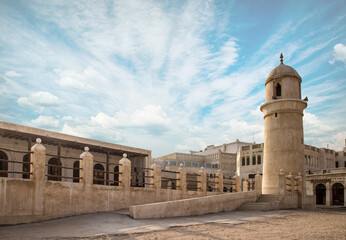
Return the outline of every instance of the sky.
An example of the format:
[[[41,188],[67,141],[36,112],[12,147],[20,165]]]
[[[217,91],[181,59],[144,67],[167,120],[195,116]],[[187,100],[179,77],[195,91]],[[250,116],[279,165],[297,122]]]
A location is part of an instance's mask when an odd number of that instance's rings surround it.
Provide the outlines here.
[[[344,0],[268,1],[220,1],[194,0],[190,1],[148,0],[88,1],[37,1],[1,0],[0,8],[0,120],[33,127],[124,145],[152,150],[153,158],[174,152],[185,152],[204,149],[208,145],[217,145],[238,140],[249,142],[264,142],[264,119],[258,107],[264,102],[265,92],[264,84],[269,72],[280,63],[280,53],[284,54],[284,63],[295,68],[302,78],[302,97],[309,97],[308,105],[304,113],[304,124],[305,144],[342,150],[346,136],[346,5]]]

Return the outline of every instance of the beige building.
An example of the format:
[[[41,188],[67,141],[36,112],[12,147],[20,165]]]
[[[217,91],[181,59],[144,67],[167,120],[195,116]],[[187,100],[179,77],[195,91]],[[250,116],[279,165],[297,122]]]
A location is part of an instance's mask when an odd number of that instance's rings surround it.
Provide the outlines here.
[[[95,183],[107,185],[117,185],[119,180],[119,161],[126,152],[132,163],[132,171],[134,175],[133,182],[134,185],[143,185],[145,168],[150,167],[151,157],[151,151],[147,150],[94,140],[54,132],[0,121],[0,159],[5,160],[0,162],[0,177],[21,178],[30,178],[30,149],[35,143],[36,138],[40,138],[45,144],[47,153],[46,166],[46,179],[67,182],[79,182],[79,157],[85,146],[88,146],[95,159],[93,169],[94,167]],[[14,148],[17,151],[9,151]],[[24,161],[24,164],[19,163]]]
[[[217,146],[213,145],[207,146],[204,150],[196,151],[190,151],[190,154],[180,153],[174,153],[162,156],[157,158],[156,161],[161,162],[163,166],[163,169],[171,170],[175,170],[182,164],[185,168],[187,172],[195,173],[199,171],[202,166],[208,174],[216,174],[220,169],[220,172],[227,176],[234,176],[236,169],[236,159],[237,153],[242,146],[250,144],[245,142],[242,142],[237,139],[235,142],[227,143]]]

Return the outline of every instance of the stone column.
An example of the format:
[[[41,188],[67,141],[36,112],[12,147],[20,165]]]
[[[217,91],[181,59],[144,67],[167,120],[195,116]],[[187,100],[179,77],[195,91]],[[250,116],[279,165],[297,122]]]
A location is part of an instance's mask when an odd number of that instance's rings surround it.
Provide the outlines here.
[[[160,165],[155,162],[151,165],[151,166],[153,174],[154,178],[153,179],[155,191],[156,201],[160,201],[161,193],[161,165]]]
[[[222,193],[223,191],[223,186],[224,188],[223,181],[223,175],[220,170],[221,169],[219,169],[216,175],[216,184],[215,188],[216,188],[218,192]]]
[[[119,162],[120,166],[119,167],[119,172],[122,174],[119,174],[120,187],[121,186],[123,186],[124,190],[129,190],[131,186],[131,161],[127,158],[127,154],[125,153],[124,152],[123,157]]]
[[[199,175],[197,177],[198,184],[197,188],[198,186],[198,191],[202,191],[205,195],[206,193],[207,185],[206,172],[205,174],[204,169],[202,166],[201,169],[198,173]]]
[[[151,166],[152,170],[153,168],[154,182],[154,186],[156,190],[161,190],[161,165],[157,164],[158,163],[153,163]]]
[[[237,192],[241,192],[241,181],[240,176],[235,175],[234,177],[233,175],[233,177],[235,184],[235,191]]]
[[[257,174],[255,176],[255,187],[254,189],[261,192],[262,190],[262,174],[261,176],[259,171],[257,171]]]
[[[184,194],[187,192],[187,188],[186,171],[182,168],[182,164],[180,164],[180,166],[178,170],[179,174],[178,172],[177,176],[178,174],[177,179],[178,179],[177,182],[177,186],[180,186],[177,189],[181,190],[183,195]]]
[[[40,143],[42,142],[40,138],[36,138],[36,143],[31,149],[32,152],[30,157],[31,157],[32,164],[30,166],[32,174],[31,177],[34,180],[35,184],[35,195],[33,200],[34,202],[34,207],[33,214],[36,215],[44,215],[44,190],[45,186],[46,158],[46,148]]]
[[[80,171],[79,169],[80,175],[80,182],[83,183],[87,185],[89,185],[93,184],[93,155],[89,152],[89,148],[85,146],[84,150],[85,150],[80,156],[81,160],[79,160],[80,166]]]
[[[326,206],[330,206],[331,204],[331,186],[330,182],[327,182],[326,185]]]
[[[249,182],[246,178],[243,182],[243,192],[248,192],[249,190]]]

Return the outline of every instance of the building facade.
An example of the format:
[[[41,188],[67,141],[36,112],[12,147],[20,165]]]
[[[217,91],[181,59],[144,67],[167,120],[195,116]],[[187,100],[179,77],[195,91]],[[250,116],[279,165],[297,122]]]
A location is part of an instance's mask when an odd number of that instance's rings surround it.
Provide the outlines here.
[[[131,159],[134,185],[143,185],[145,168],[149,167],[151,162],[151,151],[147,150],[110,143],[48,131],[0,121],[0,177],[19,178],[30,178],[30,154],[31,148],[35,143],[36,138],[40,138],[45,145],[47,154],[46,165],[46,176],[47,180],[61,181],[66,182],[79,182],[79,165],[80,155],[84,148],[87,146],[94,157],[94,174],[95,182],[102,185],[118,185],[119,177],[119,162],[124,153],[128,154],[129,159]]]

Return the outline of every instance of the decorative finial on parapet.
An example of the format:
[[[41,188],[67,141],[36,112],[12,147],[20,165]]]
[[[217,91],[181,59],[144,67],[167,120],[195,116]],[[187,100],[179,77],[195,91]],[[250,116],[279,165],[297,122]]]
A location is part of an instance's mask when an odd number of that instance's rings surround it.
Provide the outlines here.
[[[89,152],[89,147],[86,147],[84,148],[85,152]]]
[[[37,138],[36,141],[37,144],[41,144],[42,140],[39,138]]]
[[[281,64],[283,64],[283,54],[281,52],[280,59]]]
[[[123,158],[127,158],[127,154],[125,152],[123,155]]]

